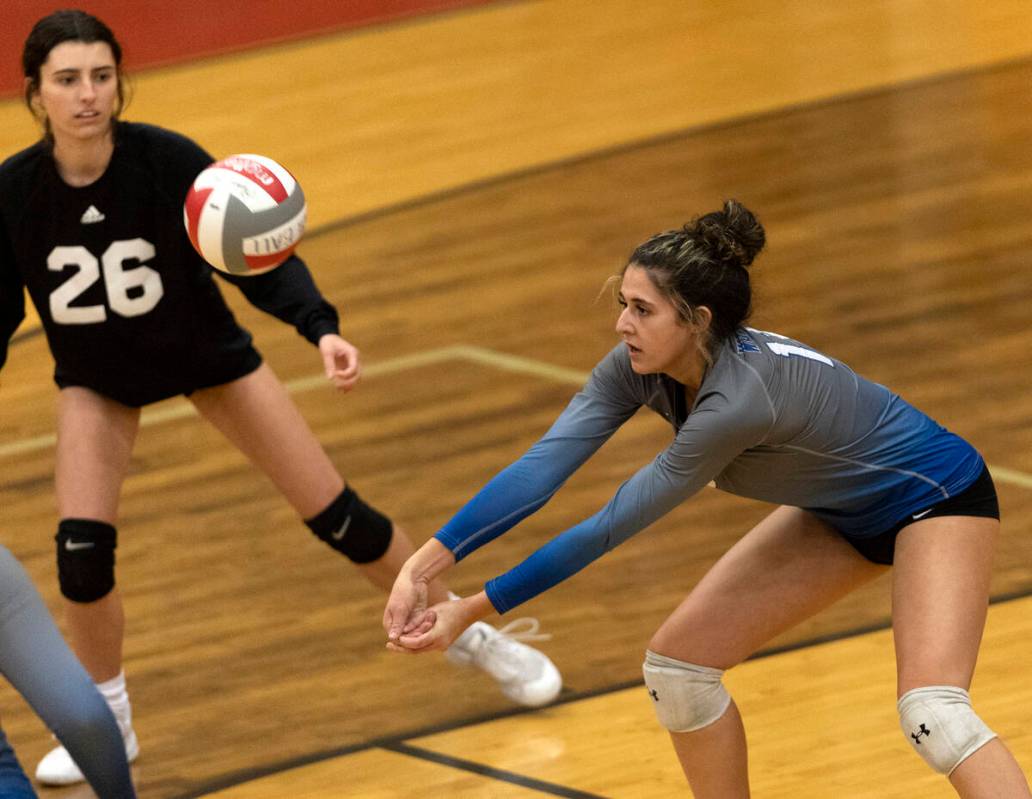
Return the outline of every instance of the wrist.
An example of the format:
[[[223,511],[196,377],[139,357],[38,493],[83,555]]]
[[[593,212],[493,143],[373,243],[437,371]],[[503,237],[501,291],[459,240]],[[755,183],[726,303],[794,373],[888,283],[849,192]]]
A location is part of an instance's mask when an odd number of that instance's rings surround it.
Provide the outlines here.
[[[428,583],[450,568],[455,562],[455,557],[449,549],[432,537],[414,554],[407,560],[402,569],[413,582],[423,582]]]
[[[481,591],[476,594],[461,599],[463,613],[467,620],[467,625],[491,615],[496,612],[485,591]]]

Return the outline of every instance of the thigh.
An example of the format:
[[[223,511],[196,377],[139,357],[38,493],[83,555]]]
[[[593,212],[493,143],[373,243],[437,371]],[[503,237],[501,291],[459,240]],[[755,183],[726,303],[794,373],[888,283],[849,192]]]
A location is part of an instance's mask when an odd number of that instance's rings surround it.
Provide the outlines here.
[[[781,506],[740,539],[706,574],[654,635],[649,647],[660,654],[702,665],[725,669],[741,662],[778,634],[809,617],[862,584],[885,572],[887,568],[867,561],[832,528],[803,509]]]
[[[303,518],[309,518],[324,510],[343,488],[344,482],[286,391],[269,367],[264,364],[255,371],[229,383],[196,391],[190,398],[201,414],[268,476]]]
[[[139,424],[139,409],[129,407],[82,387],[68,387],[59,391],[55,483],[59,516],[63,518],[88,518],[115,524],[121,486],[127,472]]]
[[[893,627],[897,658],[898,688],[900,695],[915,687],[942,684],[968,688],[973,673],[987,613],[990,577],[1000,524],[996,519],[958,516],[925,519],[903,529],[897,538],[893,582]]]

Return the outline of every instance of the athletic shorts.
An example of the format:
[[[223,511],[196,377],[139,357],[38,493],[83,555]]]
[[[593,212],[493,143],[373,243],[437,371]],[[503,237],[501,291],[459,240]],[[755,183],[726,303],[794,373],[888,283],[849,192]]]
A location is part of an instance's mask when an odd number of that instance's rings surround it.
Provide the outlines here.
[[[960,516],[979,517],[999,519],[1000,515],[996,490],[988,468],[986,466],[979,476],[965,489],[956,495],[942,500],[927,509],[908,516],[885,531],[871,537],[860,538],[848,536],[843,536],[857,551],[870,561],[880,564],[892,565],[896,538],[901,530],[917,521],[929,518],[949,516]]]
[[[151,374],[143,376],[130,370],[116,374],[97,372],[85,378],[56,373],[54,379],[59,388],[77,386],[89,389],[129,407],[139,407],[180,395],[188,396],[197,390],[226,384],[252,373],[262,365],[262,357],[252,345],[249,337],[232,348],[226,348],[203,359],[198,357],[195,362],[155,360],[160,364],[160,374],[151,369]]]

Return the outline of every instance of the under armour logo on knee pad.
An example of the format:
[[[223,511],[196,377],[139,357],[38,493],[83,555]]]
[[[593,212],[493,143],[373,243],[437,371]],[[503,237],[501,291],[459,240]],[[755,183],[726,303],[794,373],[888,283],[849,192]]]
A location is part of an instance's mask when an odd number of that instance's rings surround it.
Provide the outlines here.
[[[643,668],[643,677],[660,723],[672,732],[689,732],[703,728],[719,720],[729,706],[732,699],[721,684],[722,670],[675,659],[647,650]]]
[[[967,691],[957,686],[939,685],[911,689],[898,700],[901,730],[910,741],[913,749],[937,772],[948,775],[968,757],[996,736],[973,711]]]

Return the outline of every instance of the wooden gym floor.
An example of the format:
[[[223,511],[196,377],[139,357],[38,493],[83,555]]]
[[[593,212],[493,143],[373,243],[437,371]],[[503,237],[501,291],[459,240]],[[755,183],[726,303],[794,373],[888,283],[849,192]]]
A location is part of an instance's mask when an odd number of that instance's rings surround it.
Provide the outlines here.
[[[1032,16],[1023,2],[894,2],[703,4],[559,1],[505,3],[141,73],[128,117],[181,129],[216,154],[264,152],[286,163],[306,187],[313,226],[302,252],[365,357],[367,376],[357,393],[340,398],[322,385],[316,354],[290,330],[227,295],[347,479],[423,540],[492,473],[520,454],[547,427],[598,357],[612,345],[612,306],[598,291],[638,241],[735,196],[754,209],[767,227],[769,248],[754,268],[758,294],[753,324],[810,341],[892,388],[980,447],[995,472],[1005,520],[986,639],[973,691],[980,711],[1032,772],[1032,738],[1027,728],[1032,542],[1032,440],[1027,315],[1032,224]],[[711,563],[768,508],[708,490],[570,581],[524,607],[555,637],[543,645],[565,674],[564,701],[540,712],[514,710],[487,681],[432,658],[399,658],[382,650],[382,599],[306,532],[268,483],[177,399],[149,410],[124,493],[118,568],[129,620],[125,660],[143,752],[134,770],[142,797],[658,797],[687,795],[671,751],[640,688],[640,660],[649,635]],[[950,789],[907,750],[895,718],[887,581],[882,579],[772,643],[771,652],[732,671],[727,680],[746,717],[756,797],[947,797]],[[1,376],[2,540],[25,564],[55,613],[59,607],[52,553],[53,389],[45,343],[28,324]],[[659,418],[637,417],[537,515],[454,570],[454,589],[469,592],[599,505],[669,438]],[[6,685],[0,687],[4,727],[29,768],[51,745],[41,724]],[[13,101],[0,104],[0,152],[11,153],[35,137],[28,115]],[[74,789],[41,791],[43,798],[86,796]]]

